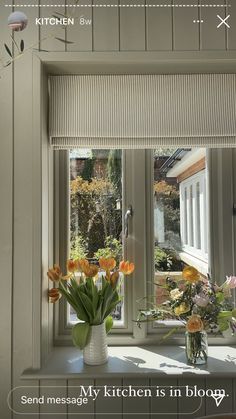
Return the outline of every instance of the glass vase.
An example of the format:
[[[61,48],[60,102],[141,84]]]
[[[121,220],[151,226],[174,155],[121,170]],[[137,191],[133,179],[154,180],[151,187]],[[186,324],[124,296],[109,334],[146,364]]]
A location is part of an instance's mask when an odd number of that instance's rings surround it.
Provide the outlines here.
[[[207,362],[208,350],[207,333],[204,331],[200,331],[193,333],[186,331],[185,336],[185,343],[186,355],[188,362],[195,365],[199,365],[204,364]]]

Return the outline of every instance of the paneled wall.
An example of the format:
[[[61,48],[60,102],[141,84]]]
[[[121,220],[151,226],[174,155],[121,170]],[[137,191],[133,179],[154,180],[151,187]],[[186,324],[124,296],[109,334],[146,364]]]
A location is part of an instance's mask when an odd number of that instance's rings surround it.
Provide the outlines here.
[[[224,25],[217,29],[219,22],[217,15],[225,16],[231,14],[230,22],[236,22],[236,1],[231,1],[231,7],[225,8],[171,7],[181,5],[185,5],[189,2],[164,0],[165,4],[170,7],[146,7],[150,5],[162,6],[163,1],[153,0],[83,0],[83,4],[89,7],[70,9],[69,14],[73,13],[77,24],[66,29],[44,26],[35,26],[35,17],[49,17],[57,11],[61,13],[68,8],[63,7],[65,0],[57,0],[58,8],[29,7],[25,9],[15,8],[25,12],[30,20],[27,29],[14,35],[17,43],[24,38],[26,51],[20,58],[0,72],[0,187],[1,193],[0,216],[0,264],[1,268],[0,341],[0,402],[2,419],[18,418],[9,410],[6,401],[10,389],[24,384],[20,378],[22,371],[34,364],[34,354],[32,349],[36,331],[32,330],[33,318],[37,314],[32,283],[35,276],[35,263],[40,265],[36,252],[42,243],[35,241],[40,229],[40,185],[38,174],[40,170],[41,156],[40,146],[32,141],[34,129],[40,129],[33,125],[33,73],[32,52],[36,49],[54,51],[105,51],[123,51],[168,51],[171,57],[172,51],[219,51],[236,50],[236,24],[229,29]],[[9,58],[3,43],[6,43],[17,55],[17,49],[10,37],[10,32],[7,26],[7,18],[13,8],[3,6],[11,3],[6,0],[0,6],[0,55],[1,59],[0,68]],[[123,408],[123,418],[129,419],[128,413],[134,408],[127,399],[119,408],[120,416]],[[38,393],[38,382],[33,380],[30,384],[37,387],[32,389],[32,394]],[[96,406],[97,414],[104,408],[101,400]],[[45,383],[54,386],[66,383],[49,381]],[[82,16],[89,23],[83,26],[79,23]],[[139,411],[146,410],[147,406],[138,406]],[[212,407],[208,403],[205,411],[210,412]],[[55,39],[55,37],[65,39],[67,44]],[[211,4],[217,5],[219,0],[210,0]],[[192,23],[201,18],[203,23]],[[38,416],[28,414],[28,418],[35,418]],[[89,419],[94,418],[94,414],[90,414]],[[95,7],[102,4],[108,7]],[[192,0],[193,5],[200,3]],[[226,385],[232,385],[228,379]],[[147,408],[154,409],[152,404]],[[68,417],[66,413],[61,418]],[[38,277],[39,284],[42,279]],[[131,7],[120,7],[124,5]]]
[[[40,32],[41,48],[53,51],[63,50],[70,51],[192,51],[236,50],[236,29],[234,23],[236,16],[236,6],[235,2],[212,0],[208,2],[195,0],[182,1],[160,0],[93,0],[86,0],[79,3],[79,8],[40,8],[42,17],[49,16],[57,11],[75,19],[75,25],[56,31],[58,37],[63,38],[70,42],[64,46],[59,41],[55,42],[49,37],[55,32],[55,28],[49,27],[41,27]],[[218,29],[217,27],[221,22],[217,15],[225,18],[229,13],[230,17],[227,21],[230,29],[223,23]],[[59,0],[56,4],[64,4],[65,0]],[[82,16],[86,22],[82,24]],[[202,23],[195,22],[193,21],[202,21]]]

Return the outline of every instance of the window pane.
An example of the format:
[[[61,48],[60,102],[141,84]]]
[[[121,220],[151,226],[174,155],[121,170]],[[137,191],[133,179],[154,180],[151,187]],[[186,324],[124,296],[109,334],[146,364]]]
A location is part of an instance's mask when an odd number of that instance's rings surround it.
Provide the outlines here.
[[[206,242],[207,234],[206,168],[205,149],[162,149],[157,149],[154,155],[154,234],[155,246],[154,251],[155,273],[155,284],[164,285],[167,276],[175,279],[181,276],[182,269],[186,264],[194,266],[205,276],[208,271],[208,263]],[[161,303],[169,296],[163,288],[157,286],[154,295],[157,295],[157,303]]]
[[[70,150],[70,257],[74,259],[77,258],[87,258],[93,263],[97,264],[100,257],[114,257],[118,265],[122,257],[122,150],[96,150],[87,149],[83,150]],[[113,314],[116,325],[124,323],[124,305],[122,302],[116,309]],[[69,321],[72,322],[76,320],[76,315],[70,307],[69,317]],[[99,287],[99,278],[97,284]]]

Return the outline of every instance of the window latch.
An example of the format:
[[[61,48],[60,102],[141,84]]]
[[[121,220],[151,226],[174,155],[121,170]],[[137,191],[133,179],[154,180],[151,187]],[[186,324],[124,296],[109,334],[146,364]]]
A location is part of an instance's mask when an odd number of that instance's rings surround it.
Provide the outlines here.
[[[124,234],[125,238],[128,238],[129,232],[129,221],[130,219],[133,215],[133,210],[131,205],[129,205],[125,214],[124,221]]]

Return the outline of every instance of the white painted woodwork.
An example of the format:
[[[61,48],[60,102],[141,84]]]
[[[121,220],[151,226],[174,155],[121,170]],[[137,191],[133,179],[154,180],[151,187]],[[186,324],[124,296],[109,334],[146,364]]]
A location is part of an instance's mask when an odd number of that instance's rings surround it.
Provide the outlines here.
[[[39,221],[39,198],[41,177],[40,168],[41,157],[34,154],[39,151],[40,145],[35,142],[34,131],[39,129],[38,121],[32,119],[34,110],[32,53],[27,53],[1,73],[0,86],[0,130],[1,134],[0,157],[0,185],[3,198],[1,202],[0,232],[1,296],[1,321],[0,394],[1,417],[5,419],[19,418],[16,414],[11,415],[6,403],[6,398],[11,386],[29,385],[33,396],[39,390],[38,376],[30,374],[27,381],[21,379],[21,371],[38,363],[38,353],[33,353],[33,344],[37,338],[37,332],[32,332],[32,328],[38,314],[38,306],[33,314],[33,304],[38,296],[32,297],[35,283],[39,280],[40,250],[41,238],[36,237],[39,233],[40,226],[32,224]],[[24,39],[26,47],[34,43],[36,50],[40,39],[40,50],[61,51],[60,59],[53,54],[44,53],[51,61],[51,70],[61,72],[71,62],[75,72],[96,73],[100,71],[118,73],[141,72],[186,72],[186,68],[191,72],[202,71],[203,65],[206,71],[212,71],[212,60],[214,60],[214,68],[222,71],[226,68],[235,71],[234,55],[226,50],[226,41],[229,50],[236,50],[236,30],[234,24],[229,31],[223,27],[219,32],[215,27],[215,17],[210,10],[205,10],[200,14],[211,23],[201,28],[200,33],[187,22],[180,27],[181,15],[171,10],[161,11],[141,8],[136,10],[127,9],[97,12],[93,13],[90,8],[78,11],[88,18],[93,15],[93,25],[83,28],[79,25],[65,29],[57,28],[55,35],[75,42],[67,45],[53,39],[53,29],[46,27],[36,28],[33,23],[36,17],[49,16],[58,9],[45,9],[27,8],[29,23],[26,31],[15,35],[17,40]],[[220,277],[228,269],[229,274],[233,272],[234,264],[235,220],[233,240],[231,226],[225,226],[213,250],[220,264],[214,268]],[[82,377],[78,375],[78,370],[69,373],[67,369],[63,371],[62,365],[57,360],[50,377],[50,367],[41,371],[42,378],[41,385],[63,385],[65,395],[65,387],[68,377],[68,392],[72,391],[70,384],[80,385]],[[217,177],[213,185],[211,198],[215,209],[212,225],[220,220],[222,215],[231,220],[232,201],[229,192],[230,184],[225,189],[223,196],[217,196]],[[127,374],[134,380],[137,374],[143,373],[143,366],[126,359],[115,363],[116,369],[111,372],[110,382],[117,382],[117,373],[121,374],[118,379]],[[220,350],[212,348],[212,356],[209,360],[208,369],[229,376],[233,375],[235,366],[234,356],[231,352],[231,361],[215,359]],[[47,327],[52,315],[52,306],[47,313],[46,304],[46,281],[42,286],[44,296],[42,327],[43,336],[42,341],[46,348],[43,354],[47,352],[52,340],[52,329]],[[3,42],[11,43],[6,22],[10,9],[1,4],[1,20],[0,31],[1,39],[0,52],[6,57]],[[168,363],[174,364],[171,370],[173,377],[166,379],[166,375],[159,377],[160,382],[176,385],[176,373],[180,372],[181,362],[173,360],[172,349],[163,349],[168,355]],[[49,248],[44,248],[42,273],[45,278],[47,257],[52,264],[52,231],[47,232],[45,221],[43,232],[43,245],[49,236]],[[43,175],[47,175],[49,158],[45,141],[47,127],[44,120],[42,131],[43,149]],[[230,394],[235,394],[236,382],[235,378],[220,378],[219,385],[227,387]],[[85,372],[83,379],[92,382],[96,374],[96,380],[104,379],[104,370],[98,372]],[[226,399],[222,405],[227,411],[235,411],[236,403],[235,397]],[[146,49],[150,51],[165,51],[165,53],[149,56],[149,64],[145,63],[146,57],[139,55]],[[223,214],[219,207],[222,198],[228,199],[229,205]],[[233,250],[227,254],[222,243],[222,236],[228,236],[228,247]],[[141,357],[143,353],[130,348],[127,357]],[[119,47],[124,53],[109,54],[110,66],[108,70],[106,51],[116,51]],[[232,22],[235,21],[236,5],[231,1]],[[93,48],[102,52],[89,57],[87,53]],[[207,413],[212,412],[213,407],[207,399],[206,408]],[[27,418],[38,419],[38,415],[32,415],[29,408]],[[101,19],[105,16],[111,16],[103,27]],[[44,200],[42,210],[44,218],[47,211]],[[182,51],[187,49],[191,52],[188,58]],[[227,156],[225,162],[219,157],[218,162],[227,165]],[[46,193],[51,197],[52,193],[51,185]],[[159,359],[158,355],[154,353],[151,360]],[[196,52],[198,44],[204,53]],[[67,359],[73,349],[67,348]],[[227,351],[221,350],[221,356],[227,355]],[[81,367],[81,361],[75,361],[75,365]],[[205,386],[212,384],[207,377]],[[66,418],[68,413],[64,412],[60,418]],[[78,58],[77,51],[85,51]],[[65,0],[57,0],[58,4],[63,4]],[[46,191],[46,178],[42,184]],[[19,407],[19,402],[15,401],[15,408]],[[175,64],[168,64],[172,58]],[[54,62],[61,61],[61,67]],[[234,201],[236,195],[234,182]],[[221,264],[224,256],[225,266]],[[178,52],[172,51],[173,45]],[[49,336],[43,335],[46,330]],[[147,377],[151,371],[146,371]],[[94,419],[93,414],[88,419]],[[189,372],[183,369],[184,374]],[[37,251],[39,259],[37,263]]]
[[[0,331],[1,335],[0,354],[0,389],[0,405],[6,419],[11,419],[11,414],[7,407],[6,402],[7,395],[11,388],[12,360],[12,355],[11,351],[12,345],[12,294],[13,272],[12,259],[13,245],[13,230],[14,226],[13,221],[13,167],[14,163],[13,158],[13,90],[12,81],[13,69],[12,66],[7,68],[1,73],[0,86],[0,123],[1,139],[0,162],[0,188],[2,196],[0,208],[0,255],[1,277],[1,290],[0,319]],[[4,56],[4,60],[8,60],[9,58],[2,45],[5,41],[11,49],[12,44],[9,40],[9,33],[6,25],[0,25],[0,35],[1,43],[0,54]],[[7,19],[10,10],[2,10],[1,17],[3,21]]]
[[[93,10],[93,51],[118,51],[120,47],[119,32],[119,17],[120,11],[119,7],[113,7],[119,4],[118,0],[95,0],[93,5],[105,5],[108,7],[95,7]]]

